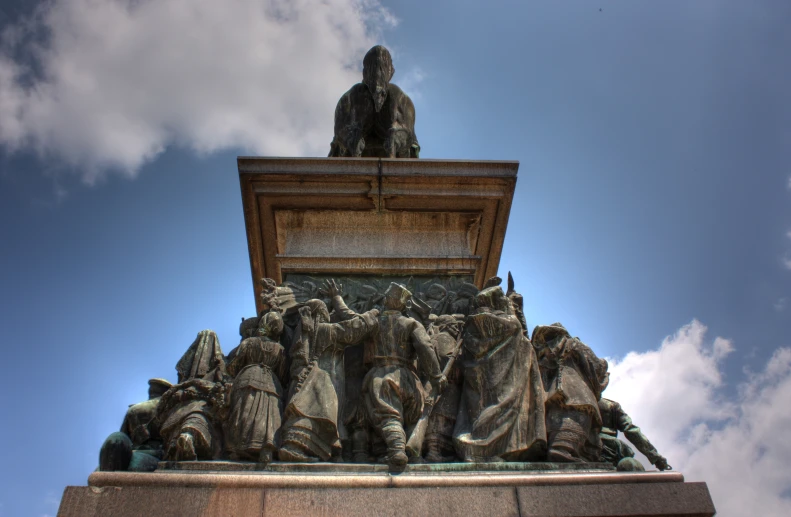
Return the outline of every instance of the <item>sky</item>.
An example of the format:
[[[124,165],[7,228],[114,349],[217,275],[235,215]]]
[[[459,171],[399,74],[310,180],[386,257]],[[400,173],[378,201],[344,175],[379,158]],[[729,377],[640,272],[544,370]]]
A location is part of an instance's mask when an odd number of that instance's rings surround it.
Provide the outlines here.
[[[145,399],[149,377],[175,378],[175,363],[201,329],[215,329],[226,352],[238,343],[238,321],[255,313],[235,156],[327,156],[336,100],[360,78],[362,55],[374,44],[385,44],[393,54],[396,82],[414,99],[422,158],[519,160],[519,175],[500,266],[501,277],[511,271],[525,300],[528,326],[560,322],[610,362],[612,381],[605,395],[619,401],[672,465],[691,481],[706,480],[720,515],[791,515],[791,410],[791,67],[791,4],[785,0],[722,1],[648,0],[445,2],[346,0],[309,1],[197,0],[1,0],[0,11],[0,327],[6,389],[2,390],[4,467],[0,473],[0,516],[54,516],[65,485],[85,485],[105,436],[118,429],[127,406]]]

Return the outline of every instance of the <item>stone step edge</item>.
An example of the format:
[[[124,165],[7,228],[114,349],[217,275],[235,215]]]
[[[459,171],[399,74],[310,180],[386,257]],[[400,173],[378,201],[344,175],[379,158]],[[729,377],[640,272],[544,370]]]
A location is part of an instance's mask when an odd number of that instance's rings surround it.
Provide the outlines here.
[[[201,487],[224,488],[428,488],[478,486],[535,486],[558,485],[593,485],[647,483],[684,483],[684,477],[680,472],[602,473],[567,473],[563,472],[519,473],[443,473],[439,474],[411,473],[398,474],[382,473],[350,474],[289,474],[256,472],[247,474],[218,472],[186,473],[182,471],[142,473],[126,472],[93,472],[88,479],[88,485],[92,487]]]

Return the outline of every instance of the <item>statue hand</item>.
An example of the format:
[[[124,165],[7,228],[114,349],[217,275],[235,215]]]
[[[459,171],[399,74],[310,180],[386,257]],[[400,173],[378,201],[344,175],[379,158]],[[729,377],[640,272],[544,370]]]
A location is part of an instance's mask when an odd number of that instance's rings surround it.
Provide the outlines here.
[[[667,462],[666,458],[660,456],[654,464],[657,468],[658,470],[663,471],[668,470],[672,470],[672,468]]]
[[[327,296],[331,298],[337,295],[339,296],[342,295],[342,284],[337,284],[334,279],[326,279],[324,289],[327,294]]]
[[[364,138],[360,138],[352,150],[353,157],[361,157],[363,151],[365,147],[365,142]]]
[[[370,312],[370,314],[374,317],[378,317],[380,313],[381,312],[377,309],[372,309]]]
[[[440,374],[440,376],[436,378],[431,380],[432,387],[436,397],[437,394],[444,392],[448,385],[448,381],[445,375]]]

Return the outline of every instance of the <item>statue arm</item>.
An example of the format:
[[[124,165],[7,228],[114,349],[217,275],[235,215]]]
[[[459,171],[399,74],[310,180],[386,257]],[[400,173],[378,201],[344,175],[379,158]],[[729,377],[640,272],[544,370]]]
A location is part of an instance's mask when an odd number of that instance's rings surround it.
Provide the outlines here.
[[[362,125],[355,115],[357,110],[354,109],[353,87],[340,98],[336,106],[333,147],[339,145],[341,150],[332,149],[330,154],[336,156],[343,156],[360,157],[365,147],[365,142],[363,136],[363,129]],[[335,152],[339,154],[332,154]]]
[[[659,454],[657,450],[643,433],[639,427],[634,424],[628,414],[618,405],[614,410],[617,429],[622,432],[627,439],[636,447],[638,451],[645,455],[651,463],[663,470],[662,463],[667,469],[667,463],[665,458]]]
[[[412,342],[418,357],[418,361],[422,370],[430,377],[432,385],[440,392],[443,388],[442,384],[447,384],[447,380],[443,376],[435,350],[431,345],[431,340],[424,328],[420,324],[415,321],[412,333]]]
[[[349,320],[359,315],[355,311],[347,307],[340,294],[336,294],[332,297],[331,301],[333,309],[339,316],[342,322],[343,321]]]
[[[378,328],[378,311],[375,309],[359,315],[353,312],[354,316],[350,319],[333,324],[333,341],[342,347],[351,346],[358,344]]]

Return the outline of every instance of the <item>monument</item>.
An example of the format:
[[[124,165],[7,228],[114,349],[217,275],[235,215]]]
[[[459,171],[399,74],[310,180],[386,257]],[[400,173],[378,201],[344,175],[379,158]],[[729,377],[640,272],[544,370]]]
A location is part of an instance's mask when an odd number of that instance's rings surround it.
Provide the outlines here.
[[[241,320],[239,344],[225,354],[214,331],[201,331],[176,365],[177,383],[152,378],[149,400],[130,406],[119,432],[111,434],[99,450],[99,465],[84,487],[66,487],[58,515],[475,515],[566,516],[657,515],[712,516],[715,511],[705,483],[688,483],[650,443],[617,402],[601,397],[609,381],[607,361],[558,323],[527,327],[522,298],[510,273],[505,287],[497,272],[517,176],[517,161],[420,160],[414,107],[408,96],[390,81],[395,71],[388,50],[376,45],[363,58],[363,79],[341,97],[336,108],[334,133],[328,158],[238,158],[238,165],[257,314]],[[646,471],[629,446],[618,438],[619,430],[658,470]]]

